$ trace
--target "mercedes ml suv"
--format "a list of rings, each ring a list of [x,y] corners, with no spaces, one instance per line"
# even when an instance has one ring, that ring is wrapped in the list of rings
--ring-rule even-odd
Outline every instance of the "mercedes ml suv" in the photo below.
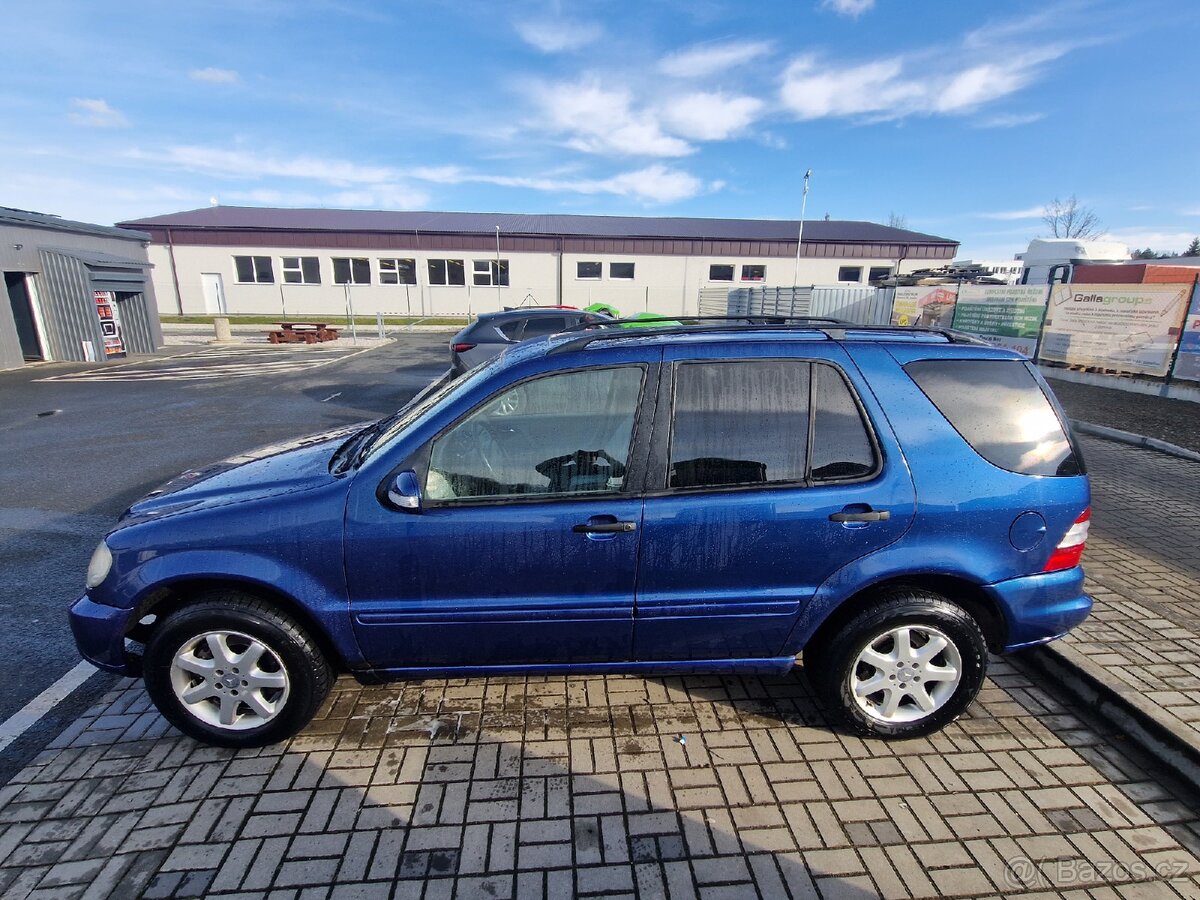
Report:
[[[133,505],[97,548],[70,619],[82,655],[105,670],[143,678],[154,703],[179,730],[215,745],[258,746],[287,739],[310,721],[339,672],[367,681],[515,673],[789,672],[799,661],[827,710],[864,735],[900,738],[932,733],[963,713],[984,681],[988,656],[1059,638],[1089,614],[1080,561],[1088,531],[1089,487],[1079,449],[1048,386],[1026,358],[943,330],[863,327],[805,322],[757,325],[685,320],[658,328],[593,327],[522,342],[456,379],[449,375],[393,415],[358,431],[322,434],[185,474]]]

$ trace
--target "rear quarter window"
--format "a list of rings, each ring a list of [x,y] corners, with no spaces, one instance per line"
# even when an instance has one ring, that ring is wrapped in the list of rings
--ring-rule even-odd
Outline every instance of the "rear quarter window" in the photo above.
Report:
[[[997,467],[1020,474],[1051,476],[1073,476],[1085,473],[1083,463],[1048,397],[1024,363],[1014,360],[941,359],[917,361],[907,364],[905,370],[923,392],[976,453]]]

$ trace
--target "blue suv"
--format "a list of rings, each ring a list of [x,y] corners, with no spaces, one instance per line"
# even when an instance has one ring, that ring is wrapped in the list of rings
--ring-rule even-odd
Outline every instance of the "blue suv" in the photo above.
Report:
[[[518,673],[788,672],[800,660],[824,706],[860,734],[907,738],[937,730],[964,711],[984,681],[988,652],[1009,651],[1059,638],[1090,612],[1079,562],[1088,530],[1089,486],[1078,448],[1047,385],[1027,359],[945,330],[860,327],[838,323],[738,324],[697,320],[638,330],[602,327],[525,341],[460,378],[445,377],[392,416],[356,431],[321,434],[186,473],[133,505],[97,548],[70,619],[81,654],[105,670],[143,678],[156,705],[179,730],[215,745],[258,746],[283,740],[306,726],[341,671],[364,681]]]

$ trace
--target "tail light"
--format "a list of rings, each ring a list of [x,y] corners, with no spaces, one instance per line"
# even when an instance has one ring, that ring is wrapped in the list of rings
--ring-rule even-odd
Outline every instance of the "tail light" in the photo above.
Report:
[[[456,353],[462,353],[475,348],[477,344],[471,343],[461,342],[452,344],[451,347],[452,351]]]
[[[1089,532],[1090,512],[1090,506],[1077,518],[1051,555],[1045,566],[1043,571],[1050,572],[1068,569],[1079,565]]]

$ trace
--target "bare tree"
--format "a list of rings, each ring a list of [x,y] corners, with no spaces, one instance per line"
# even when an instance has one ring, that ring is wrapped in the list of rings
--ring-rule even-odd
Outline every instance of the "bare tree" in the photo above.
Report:
[[[907,229],[907,220],[906,216],[902,214],[898,214],[890,211],[887,224],[890,227],[901,229]]]
[[[1091,208],[1080,204],[1073,193],[1065,202],[1056,197],[1045,209],[1043,221],[1050,230],[1053,237],[1085,239],[1099,237],[1106,233],[1099,218]]]

